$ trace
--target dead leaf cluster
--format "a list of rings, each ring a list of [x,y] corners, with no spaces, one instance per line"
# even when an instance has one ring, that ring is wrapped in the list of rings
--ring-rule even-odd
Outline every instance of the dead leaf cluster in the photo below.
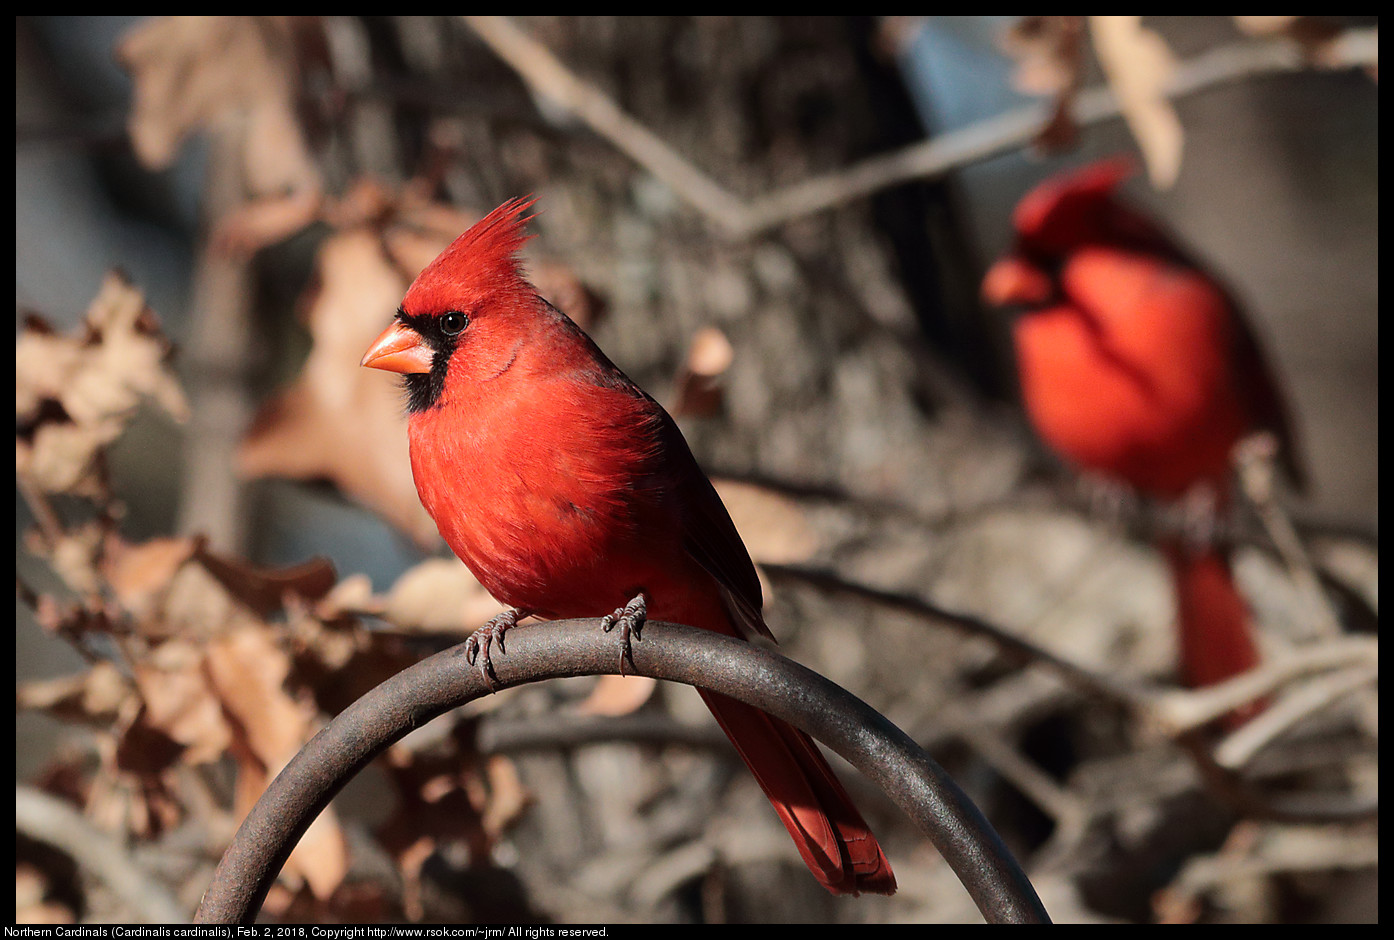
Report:
[[[184,420],[188,411],[184,396],[167,362],[172,349],[140,292],[119,273],[110,274],[87,311],[82,330],[74,335],[59,334],[38,314],[28,314],[16,342],[16,375],[17,473],[22,483],[43,493],[97,496],[104,491],[102,455],[106,447],[120,435],[142,401],[149,400],[175,420]]]
[[[169,167],[183,143],[190,135],[237,126],[247,143],[242,169],[248,189],[258,196],[319,190],[320,174],[311,154],[298,109],[300,82],[296,43],[303,32],[295,16],[187,16],[156,17],[128,33],[116,51],[117,59],[132,74],[134,93],[127,129],[138,158],[149,168]]]
[[[127,837],[155,841],[183,824],[199,826],[216,854],[276,773],[334,713],[418,657],[400,634],[369,630],[347,611],[350,606],[392,612],[423,608],[422,589],[438,602],[439,576],[424,582],[412,572],[384,598],[364,597],[352,579],[338,583],[333,567],[321,560],[285,569],[265,569],[212,553],[198,538],[172,538],[132,544],[108,527],[92,540],[83,578],[71,560],[62,573],[70,587],[83,587],[81,600],[39,596],[35,610],[40,626],[89,650],[115,646],[117,659],[98,658],[81,674],[23,684],[17,691],[17,705],[92,729],[97,766],[55,764],[47,774],[100,827]],[[421,911],[414,898],[422,861],[446,843],[461,841],[475,860],[487,859],[493,841],[528,801],[506,758],[476,759],[464,737],[420,752],[400,744],[385,757],[396,815],[378,828],[376,850],[397,862],[406,892],[402,899],[388,898],[378,887],[377,910]],[[292,853],[268,911],[315,910],[322,916],[346,916],[346,908],[365,903],[364,886],[346,882],[354,859],[342,823],[332,806],[319,816]],[[221,774],[232,775],[231,799],[221,800],[213,782]]]
[[[124,838],[156,843],[182,828],[198,827],[215,855],[275,774],[335,712],[418,657],[398,632],[368,630],[359,614],[388,616],[409,627],[464,631],[498,608],[458,562],[426,562],[379,598],[360,578],[340,581],[330,563],[318,559],[288,568],[265,568],[213,552],[199,537],[163,537],[132,543],[118,531],[119,503],[93,468],[132,415],[140,393],[170,408],[182,406],[178,384],[162,366],[168,346],[135,288],[117,277],[107,282],[80,332],[69,337],[35,325],[21,338],[22,352],[45,355],[63,370],[56,376],[30,359],[21,375],[17,447],[20,468],[32,475],[31,505],[47,525],[25,538],[28,551],[46,564],[64,590],[41,593],[20,584],[40,626],[82,652],[91,665],[78,674],[24,683],[17,688],[17,706],[91,730],[91,751],[57,758],[44,775],[47,789],[77,803],[95,826]],[[409,913],[421,862],[444,843],[460,840],[475,859],[487,859],[492,843],[528,801],[505,757],[475,760],[464,737],[441,753],[398,745],[386,759],[398,814],[379,828],[375,850],[400,863]],[[353,859],[341,820],[332,806],[318,818],[293,852],[267,910],[365,911],[364,887],[347,882]],[[39,463],[31,454],[58,453],[47,441],[53,423],[90,429],[81,451]],[[46,499],[49,492],[85,494],[85,520],[65,521],[80,509],[56,510]],[[376,887],[377,911],[400,909]],[[230,775],[231,791],[223,795],[217,780]],[[63,404],[76,389],[79,404]]]

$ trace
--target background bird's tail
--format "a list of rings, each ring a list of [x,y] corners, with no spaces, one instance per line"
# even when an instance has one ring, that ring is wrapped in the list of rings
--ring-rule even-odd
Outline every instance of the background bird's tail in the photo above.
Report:
[[[1188,687],[1197,688],[1219,683],[1249,670],[1258,664],[1260,657],[1252,629],[1249,611],[1234,582],[1228,559],[1214,547],[1196,549],[1178,540],[1169,540],[1161,546],[1170,566],[1175,587],[1181,678]],[[1256,703],[1229,715],[1228,724],[1236,724],[1262,711],[1262,703]]]
[[[753,707],[718,693],[698,691],[769,799],[793,839],[805,863],[819,881],[833,894],[895,893],[896,883],[889,863],[880,846],[812,739],[800,730]]]

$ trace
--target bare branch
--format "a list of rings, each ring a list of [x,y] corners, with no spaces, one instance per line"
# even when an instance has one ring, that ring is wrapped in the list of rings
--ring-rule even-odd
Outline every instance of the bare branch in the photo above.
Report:
[[[1014,109],[968,126],[748,200],[741,200],[685,159],[639,122],[622,111],[610,98],[575,75],[544,46],[503,16],[464,16],[465,22],[530,85],[534,92],[564,108],[656,176],[732,238],[747,238],[778,225],[914,179],[931,178],[1033,142],[1053,116],[1054,105],[1047,101]],[[1313,63],[1298,43],[1287,39],[1246,40],[1221,46],[1177,64],[1163,94],[1172,101],[1214,86],[1259,75],[1292,72],[1313,68]],[[1377,29],[1348,29],[1319,62],[1325,68],[1374,67],[1378,59]],[[1079,92],[1071,116],[1079,127],[1120,117],[1120,106],[1110,87],[1098,86]]]
[[[506,16],[462,16],[466,23],[540,95],[574,114],[593,130],[611,142],[730,233],[739,236],[748,227],[741,204],[735,197],[680,155],[640,123],[621,110],[609,97],[574,75],[548,49],[514,25]]]

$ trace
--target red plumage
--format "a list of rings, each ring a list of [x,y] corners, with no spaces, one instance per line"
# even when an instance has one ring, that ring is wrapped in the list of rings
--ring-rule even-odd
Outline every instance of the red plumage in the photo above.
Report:
[[[408,291],[396,321],[371,347],[363,364],[405,374],[410,400],[410,456],[418,493],[445,540],[494,597],[548,619],[598,616],[644,593],[649,616],[742,637],[770,634],[761,616],[762,592],[753,564],[722,503],[668,413],[620,372],[575,324],[540,297],[523,276],[516,253],[525,240],[522,213],[533,203],[516,200],[505,203],[462,235],[421,273]],[[896,883],[885,855],[810,737],[789,725],[725,696],[702,692],[704,699],[770,799],[812,873],[833,893],[893,893]]]
[[[983,295],[990,303],[1025,307],[1013,330],[1022,394],[1028,414],[1041,439],[1069,462],[1161,499],[1176,500],[1198,486],[1209,486],[1222,507],[1229,495],[1232,452],[1241,437],[1263,428],[1277,434],[1290,475],[1301,482],[1282,398],[1252,333],[1231,295],[1149,218],[1117,201],[1113,190],[1133,171],[1129,162],[1111,159],[1045,181],[1020,201],[1013,216],[1016,240],[1011,252],[994,264],[983,281]],[[1246,608],[1235,587],[1226,559],[1215,549],[1172,538],[1162,546],[1175,582],[1182,678],[1190,685],[1210,685],[1253,667],[1259,659]]]

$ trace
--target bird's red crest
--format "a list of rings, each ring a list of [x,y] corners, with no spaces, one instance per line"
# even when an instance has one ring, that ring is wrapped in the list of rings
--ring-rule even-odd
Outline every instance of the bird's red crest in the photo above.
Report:
[[[419,274],[403,299],[403,308],[410,314],[433,314],[463,307],[500,292],[528,287],[523,277],[518,252],[531,237],[523,229],[533,216],[523,215],[536,201],[535,197],[509,199],[462,234]]]

